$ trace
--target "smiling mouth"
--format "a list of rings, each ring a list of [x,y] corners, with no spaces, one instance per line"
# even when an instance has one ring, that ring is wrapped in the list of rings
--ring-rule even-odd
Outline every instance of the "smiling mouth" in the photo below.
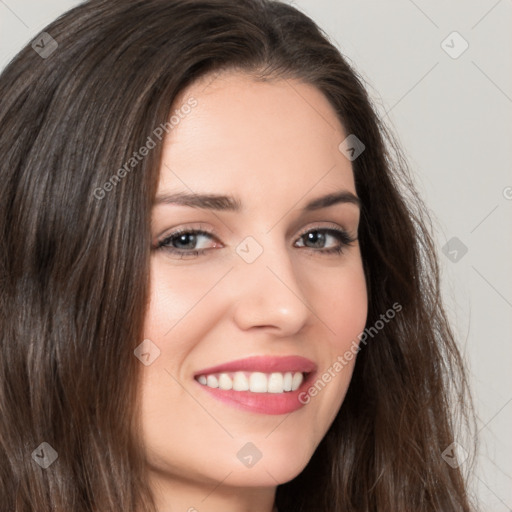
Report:
[[[198,375],[195,378],[201,385],[216,389],[225,390],[242,391],[254,393],[264,393],[281,394],[296,391],[303,383],[307,379],[311,372],[275,372],[269,373],[240,371],[234,372],[223,372]]]

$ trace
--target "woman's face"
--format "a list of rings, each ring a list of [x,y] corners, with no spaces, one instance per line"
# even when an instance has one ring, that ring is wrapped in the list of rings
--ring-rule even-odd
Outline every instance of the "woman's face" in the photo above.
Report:
[[[231,72],[197,82],[186,90],[175,107],[180,114],[165,143],[152,225],[154,248],[151,260],[150,304],[145,321],[146,355],[142,384],[142,425],[150,472],[157,478],[202,483],[211,491],[220,480],[224,486],[267,487],[290,481],[304,468],[336,416],[349,384],[355,360],[343,356],[348,351],[354,352],[367,315],[366,287],[358,241],[347,244],[347,237],[357,238],[360,210],[351,197],[356,195],[351,163],[338,148],[347,135],[325,97],[314,87],[292,80],[257,82],[245,75]],[[226,196],[226,199],[185,199],[190,195]],[[337,201],[322,205],[320,198],[340,194]]]

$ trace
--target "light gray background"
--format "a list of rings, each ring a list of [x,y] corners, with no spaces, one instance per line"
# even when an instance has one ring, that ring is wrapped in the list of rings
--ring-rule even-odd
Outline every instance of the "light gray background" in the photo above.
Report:
[[[315,20],[327,33],[363,76],[381,115],[386,118],[399,138],[417,178],[417,185],[437,221],[437,239],[444,280],[443,286],[446,303],[468,364],[477,408],[481,446],[472,487],[485,511],[510,512],[512,508],[512,388],[511,384],[512,328],[512,124],[512,0],[463,0],[449,2],[438,0],[347,1],[337,0],[295,0],[291,2]],[[75,0],[0,0],[0,70],[27,43],[58,15],[79,3]],[[458,261],[451,261],[441,250],[451,237],[457,237],[468,249],[467,254],[457,253]],[[452,58],[444,49],[458,54],[464,43],[452,34],[456,30],[470,46],[458,58]]]

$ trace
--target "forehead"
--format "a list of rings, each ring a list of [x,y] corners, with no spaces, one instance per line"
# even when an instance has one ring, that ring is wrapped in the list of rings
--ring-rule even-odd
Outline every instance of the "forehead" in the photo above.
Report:
[[[247,75],[235,72],[226,72],[213,78],[206,77],[185,89],[174,104],[171,114],[181,114],[179,121],[168,134],[164,146],[158,193],[183,190],[198,192],[213,191],[223,192],[236,190],[237,194],[246,198],[288,196],[297,200],[313,187],[320,191],[330,191],[341,188],[355,192],[351,163],[337,148],[347,135],[326,97],[314,86],[294,80],[284,79],[260,82]],[[196,105],[191,109],[181,109],[187,102]]]

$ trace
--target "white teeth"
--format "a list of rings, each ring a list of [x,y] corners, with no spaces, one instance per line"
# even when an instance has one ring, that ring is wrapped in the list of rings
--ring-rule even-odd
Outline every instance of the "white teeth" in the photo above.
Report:
[[[293,374],[290,372],[284,373],[283,386],[284,391],[291,391],[292,387],[292,382]]]
[[[298,389],[299,388],[303,381],[303,374],[298,372],[293,375],[292,384],[292,391],[294,391]]]
[[[207,378],[207,386],[213,388],[217,388],[218,386],[218,380],[216,376],[212,375],[208,375]]]
[[[263,373],[259,372],[251,373],[249,380],[249,387],[251,392],[255,392],[266,393],[267,391],[268,384],[267,380],[267,376]]]
[[[280,373],[272,373],[269,378],[268,381],[268,392],[273,393],[281,393],[284,391],[283,386],[284,376]]]
[[[236,391],[245,391],[249,390],[249,381],[245,373],[241,372],[236,372],[234,376],[233,383],[233,389]]]
[[[224,390],[228,390],[232,389],[233,385],[233,381],[231,379],[227,374],[223,373],[222,372],[219,376],[219,388]]]
[[[225,373],[206,375],[200,375],[197,379],[200,384],[213,388],[219,388],[223,390],[246,391],[257,393],[272,393],[277,394],[297,390],[303,382],[305,376],[300,372],[285,372],[287,373],[274,372],[270,374],[266,374],[261,372],[247,372],[240,371],[232,373]]]

